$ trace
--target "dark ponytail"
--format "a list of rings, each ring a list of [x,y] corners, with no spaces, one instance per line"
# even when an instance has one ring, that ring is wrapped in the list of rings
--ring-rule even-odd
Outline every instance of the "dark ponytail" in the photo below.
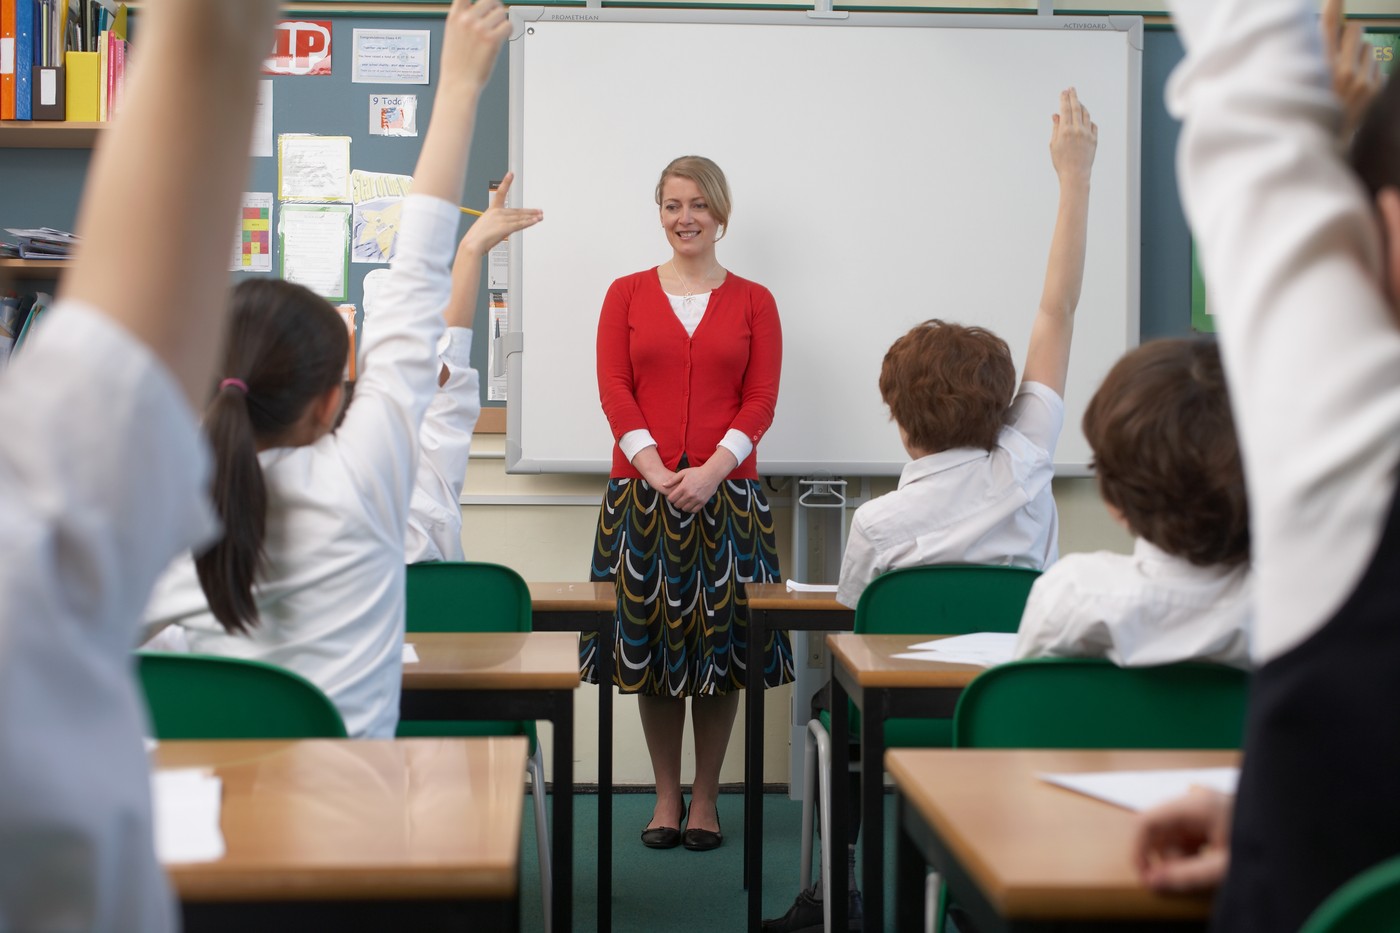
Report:
[[[244,632],[258,623],[258,612],[251,588],[262,561],[267,519],[267,493],[257,449],[288,443],[290,432],[311,404],[342,381],[349,347],[348,333],[342,317],[323,299],[303,287],[278,279],[263,278],[244,281],[233,292],[219,383],[205,412],[205,429],[214,453],[213,501],[224,528],[223,536],[195,559],[197,574],[212,613],[228,632]]]

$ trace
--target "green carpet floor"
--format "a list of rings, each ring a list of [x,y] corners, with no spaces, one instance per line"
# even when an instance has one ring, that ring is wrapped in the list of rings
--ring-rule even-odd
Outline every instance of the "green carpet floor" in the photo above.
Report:
[[[655,798],[649,793],[616,793],[614,798],[613,907],[613,933],[742,933],[746,930],[747,895],[742,882],[743,844],[742,793],[725,793],[720,797],[720,816],[725,838],[722,848],[708,852],[647,849],[638,838],[651,814]],[[766,794],[764,801],[764,917],[781,916],[798,892],[801,804],[782,794]],[[583,793],[575,798],[575,846],[574,929],[577,933],[597,933],[597,796]],[[527,791],[522,846],[522,933],[543,933],[543,916],[532,804]],[[887,905],[893,904],[893,797],[885,796]]]

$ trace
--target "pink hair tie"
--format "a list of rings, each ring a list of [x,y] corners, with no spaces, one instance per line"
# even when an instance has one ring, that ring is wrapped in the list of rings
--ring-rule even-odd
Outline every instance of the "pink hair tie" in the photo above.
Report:
[[[249,391],[247,384],[243,380],[236,378],[225,378],[220,382],[219,387],[220,391],[230,387],[237,388],[240,392],[246,396]]]

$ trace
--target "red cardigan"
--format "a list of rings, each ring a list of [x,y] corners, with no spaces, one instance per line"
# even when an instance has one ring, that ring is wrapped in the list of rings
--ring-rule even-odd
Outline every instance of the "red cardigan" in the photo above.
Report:
[[[772,423],[781,370],[781,329],[775,302],[767,288],[731,274],[712,292],[705,313],[693,336],[687,334],[661,287],[656,268],[617,279],[609,288],[600,316],[597,343],[597,366],[601,403],[616,441],[629,431],[646,428],[657,442],[658,454],[668,468],[675,469],[684,453],[693,467],[705,463],[731,426],[748,436],[755,449],[729,476],[734,479],[757,479],[756,458],[758,441]],[[640,478],[640,474],[614,444],[612,478]]]

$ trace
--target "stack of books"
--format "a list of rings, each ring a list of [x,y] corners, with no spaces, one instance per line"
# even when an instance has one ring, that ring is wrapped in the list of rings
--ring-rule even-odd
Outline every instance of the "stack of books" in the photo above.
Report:
[[[52,303],[52,298],[44,293],[22,295],[0,293],[0,364],[7,363],[13,353],[18,351],[31,331],[34,324],[45,312]]]
[[[120,106],[124,91],[128,31],[126,5],[115,0],[0,0],[0,95],[0,120],[64,120],[72,122],[106,121]]]
[[[11,254],[23,259],[46,260],[65,260],[71,258],[73,250],[79,240],[77,236],[69,232],[47,227],[39,228],[5,228],[5,232],[18,239],[15,244],[3,244],[6,251],[14,250]]]

